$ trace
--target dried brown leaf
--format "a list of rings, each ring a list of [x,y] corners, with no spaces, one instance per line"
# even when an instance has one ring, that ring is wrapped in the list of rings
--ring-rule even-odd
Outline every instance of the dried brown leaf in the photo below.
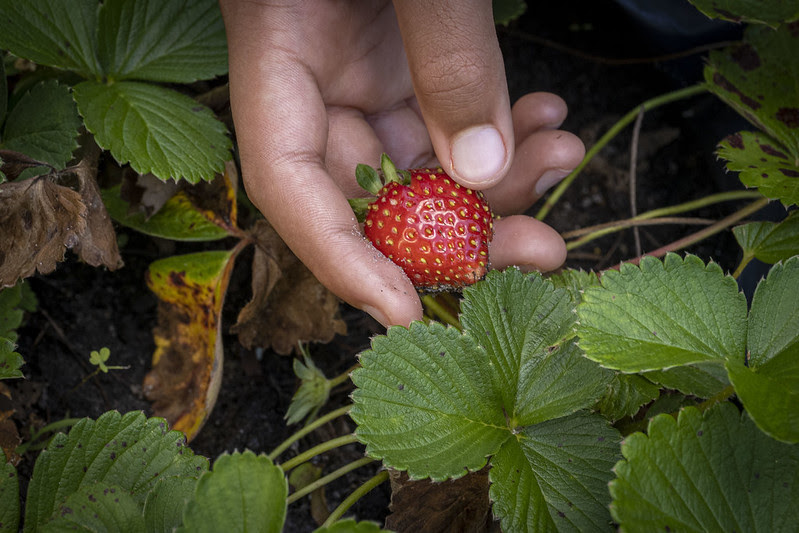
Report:
[[[0,243],[0,287],[13,286],[18,280],[32,275],[37,271],[43,274],[51,273],[64,257],[65,251],[77,245],[87,226],[87,210],[79,193],[68,188],[54,183],[46,177],[38,177],[19,182],[7,182],[0,185],[0,225],[2,232]]]
[[[431,533],[463,532],[472,533],[497,533],[501,531],[499,523],[493,520],[488,492],[489,488],[488,466],[480,471],[469,473],[459,479],[440,482],[432,482],[428,480],[411,481],[405,472],[390,471],[392,494],[390,508],[392,512],[386,519],[386,528],[396,532]]]
[[[346,335],[346,323],[340,318],[338,298],[321,284],[313,275],[293,254],[269,224],[262,220],[256,223],[251,232],[256,241],[252,272],[252,299],[241,311],[231,331],[239,335],[240,342],[247,348],[257,347],[272,348],[277,354],[286,355],[297,349],[299,342],[329,342],[337,334]]]
[[[22,153],[10,150],[4,150],[0,149],[0,160],[3,162],[0,165],[0,171],[11,181],[16,180],[24,170],[41,166],[50,166],[49,164],[38,161]]]
[[[81,260],[92,266],[104,266],[113,271],[124,266],[119,251],[115,231],[110,217],[101,198],[99,187],[96,180],[96,157],[88,156],[76,168],[82,201],[87,210],[86,216],[87,220],[85,230],[79,234],[79,241],[75,247],[75,251]]]

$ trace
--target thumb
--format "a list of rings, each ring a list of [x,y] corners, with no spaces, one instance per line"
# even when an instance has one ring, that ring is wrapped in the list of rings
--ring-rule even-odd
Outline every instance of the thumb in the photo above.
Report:
[[[444,170],[460,183],[474,189],[485,189],[500,181],[509,168],[513,153],[513,129],[503,61],[493,22],[492,3],[484,0],[445,0],[433,2],[418,0],[403,0],[394,2],[417,99],[436,154]]]

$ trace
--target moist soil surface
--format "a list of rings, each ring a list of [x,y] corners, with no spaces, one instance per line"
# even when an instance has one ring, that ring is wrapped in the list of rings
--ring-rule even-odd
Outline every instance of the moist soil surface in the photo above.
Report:
[[[21,331],[18,350],[26,360],[24,380],[6,381],[14,397],[24,399],[15,417],[23,439],[30,437],[28,429],[68,417],[96,417],[108,410],[153,412],[142,393],[142,380],[151,366],[157,300],[145,287],[144,274],[152,260],[208,247],[164,242],[119,227],[127,242],[121,250],[126,266],[115,273],[77,263],[72,256],[51,275],[35,277],[29,281],[39,300],[39,310],[29,316]],[[701,80],[701,55],[679,60],[644,61],[632,64],[612,64],[602,58],[638,58],[670,52],[611,1],[587,2],[531,2],[526,15],[508,27],[498,27],[512,101],[531,91],[552,91],[564,97],[571,113],[563,128],[579,135],[589,148],[619,117],[649,98]],[[678,203],[727,189],[740,188],[734,175],[726,176],[712,149],[723,136],[743,127],[733,114],[712,96],[701,95],[645,113],[637,146],[637,212]],[[292,357],[244,349],[234,336],[226,334],[223,381],[216,406],[199,435],[189,444],[195,452],[213,460],[222,453],[245,449],[268,453],[298,427],[286,427],[284,416],[298,384],[292,369]],[[631,216],[629,163],[633,128],[628,128],[600,153],[559,202],[546,221],[563,232]],[[325,345],[311,345],[313,360],[329,378],[347,370],[381,327],[366,314],[342,304],[341,311],[349,332]],[[632,231],[626,230],[572,251],[566,266],[589,269],[603,269],[637,255]],[[240,259],[227,295],[223,321],[229,326],[250,296],[248,257]],[[728,231],[686,251],[718,261],[725,270],[734,270],[738,257],[734,240]],[[383,522],[389,511],[390,486],[383,484],[356,504],[347,515]],[[643,250],[654,250],[695,230],[685,226],[643,227],[640,235]],[[375,466],[363,468],[328,486],[325,496],[331,509],[377,470]],[[301,440],[281,458],[287,458],[314,444],[354,430],[351,420],[343,417]],[[316,528],[307,498],[290,505],[285,531],[302,533]],[[327,472],[363,455],[361,446],[351,445],[321,456],[319,463]],[[129,367],[85,379],[92,371],[87,354],[102,347],[110,348],[110,364]],[[689,215],[718,219],[739,206],[727,204]],[[19,466],[23,496],[35,456],[28,454]],[[334,391],[326,410],[346,404],[350,390],[345,386]]]

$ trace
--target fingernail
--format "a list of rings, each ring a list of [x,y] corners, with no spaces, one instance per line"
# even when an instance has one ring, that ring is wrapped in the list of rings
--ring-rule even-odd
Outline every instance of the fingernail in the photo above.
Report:
[[[494,126],[484,125],[470,128],[458,133],[452,141],[451,150],[451,162],[456,175],[465,185],[478,185],[494,177],[505,165],[507,154],[506,148],[501,135]]]
[[[389,321],[385,315],[380,311],[376,308],[368,305],[363,305],[361,309],[383,325],[384,327],[388,327]]]
[[[536,194],[540,196],[544,194],[552,187],[558,183],[571,173],[571,170],[557,169],[552,169],[544,172],[536,183],[534,190]]]

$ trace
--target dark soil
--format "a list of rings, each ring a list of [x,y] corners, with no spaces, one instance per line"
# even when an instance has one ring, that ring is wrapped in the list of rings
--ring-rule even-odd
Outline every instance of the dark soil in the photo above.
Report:
[[[96,417],[108,409],[153,411],[140,390],[154,350],[152,331],[156,321],[156,297],[145,288],[144,273],[153,260],[197,247],[166,243],[120,228],[129,238],[122,251],[126,266],[116,273],[84,266],[71,258],[51,275],[30,280],[41,306],[20,331],[19,351],[26,360],[25,380],[6,381],[15,397],[24,400],[15,416],[23,438],[29,437],[27,429],[68,417]],[[613,58],[639,57],[663,52],[611,1],[587,2],[531,2],[525,17],[508,28],[499,28],[512,100],[530,91],[547,90],[564,96],[572,113],[563,127],[580,135],[588,147],[622,115],[649,98],[701,79],[701,58],[617,66],[531,41],[542,37],[592,55]],[[740,188],[734,176],[726,177],[712,153],[715,142],[741,124],[714,98],[705,94],[646,113],[641,127],[637,178],[638,212],[678,203],[724,189]],[[283,418],[297,384],[290,359],[267,351],[260,356],[241,347],[233,336],[226,336],[223,382],[216,407],[191,448],[210,458],[236,450],[270,451],[297,428],[287,428]],[[628,175],[631,129],[626,129],[580,176],[547,220],[562,232],[631,216]],[[310,349],[316,362],[330,378],[349,368],[380,326],[360,311],[341,305],[350,334]],[[597,241],[571,254],[567,265],[582,268],[605,268],[635,255],[632,232],[626,231]],[[729,231],[689,250],[730,270],[736,266],[737,250]],[[246,259],[240,261],[226,300],[225,319],[228,326],[250,296]],[[350,510],[350,515],[382,522],[388,512],[389,488],[385,483]],[[642,229],[643,250],[653,250],[694,230],[684,225]],[[331,509],[377,470],[366,467],[327,488],[326,498]],[[307,499],[290,505],[286,531],[303,532],[315,529]],[[343,418],[302,440],[287,456],[331,437],[353,431],[351,420]],[[91,371],[88,353],[105,346],[112,352],[109,364],[130,366],[126,369],[84,380]],[[323,456],[321,464],[328,471],[361,455],[362,449],[354,445]],[[690,215],[717,219],[732,212],[736,205],[721,205]],[[347,402],[349,391],[343,388],[331,397],[330,410]],[[29,478],[35,456],[27,455],[19,467],[22,480]]]

